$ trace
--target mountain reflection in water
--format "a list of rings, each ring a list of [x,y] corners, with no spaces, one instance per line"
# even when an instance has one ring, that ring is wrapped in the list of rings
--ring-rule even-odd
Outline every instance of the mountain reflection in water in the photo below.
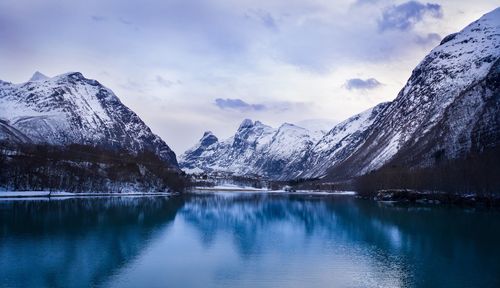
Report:
[[[500,283],[500,250],[498,246],[500,238],[500,212],[491,210],[414,206],[391,206],[344,196],[328,196],[219,193],[215,194],[178,196],[169,198],[159,197],[76,199],[56,201],[0,201],[0,279],[6,287],[306,287],[497,287]]]

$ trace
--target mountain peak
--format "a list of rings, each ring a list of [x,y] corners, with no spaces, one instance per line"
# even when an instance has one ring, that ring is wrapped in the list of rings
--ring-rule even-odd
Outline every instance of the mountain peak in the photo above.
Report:
[[[45,75],[38,71],[36,71],[29,80],[28,82],[39,81],[41,81],[49,79],[49,77]]]
[[[307,130],[307,129],[300,127],[294,124],[285,122],[285,123],[282,124],[278,129],[278,130],[289,129],[298,129]]]
[[[202,137],[202,139],[210,136],[214,134],[213,133],[212,131],[205,131]]]
[[[148,126],[131,110],[123,104],[111,90],[101,85],[95,80],[87,79],[79,72],[66,73],[49,79],[38,71],[26,85],[0,85],[0,107],[9,107],[9,109],[0,109],[0,117],[12,121],[16,116],[27,120],[23,124],[14,128],[19,129],[34,143],[40,143],[54,145],[79,144],[86,144],[91,143],[95,146],[109,147],[123,149],[134,154],[148,151],[154,153],[165,163],[175,168],[177,163],[175,154],[162,139],[153,134]]]
[[[200,140],[200,145],[203,146],[209,146],[213,144],[214,143],[218,142],[218,138],[210,131],[205,131],[201,139]]]
[[[250,119],[244,119],[240,125],[238,129],[239,130],[245,129],[246,128],[250,128],[254,126],[254,122]]]
[[[81,72],[67,72],[69,73],[65,73],[58,76],[60,78],[66,78],[70,79],[79,80],[85,79],[85,78]]]

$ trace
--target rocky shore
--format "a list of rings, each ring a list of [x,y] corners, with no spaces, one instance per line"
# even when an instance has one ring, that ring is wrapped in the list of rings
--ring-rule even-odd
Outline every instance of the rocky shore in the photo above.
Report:
[[[475,206],[500,207],[500,196],[491,194],[486,195],[470,194],[455,194],[438,191],[420,191],[408,189],[389,189],[385,190],[380,190],[373,196],[360,196],[364,198],[369,198],[378,201],[386,201],[406,203],[425,204],[448,204],[466,206]]]

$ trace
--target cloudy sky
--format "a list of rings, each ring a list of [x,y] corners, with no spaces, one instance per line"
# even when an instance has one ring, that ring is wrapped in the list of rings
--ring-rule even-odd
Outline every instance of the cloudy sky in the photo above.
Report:
[[[460,30],[471,22],[500,5],[500,0],[389,1],[385,0],[265,0],[212,1],[204,0],[73,0],[0,0],[0,79],[16,83],[24,82],[37,70],[51,77],[70,71],[80,71],[88,78],[96,79],[111,89],[179,154],[196,142],[205,130],[211,130],[221,138],[229,137],[245,117],[276,126],[284,122],[294,123],[306,119],[327,119],[341,121],[380,102],[394,99],[415,66],[446,35]]]

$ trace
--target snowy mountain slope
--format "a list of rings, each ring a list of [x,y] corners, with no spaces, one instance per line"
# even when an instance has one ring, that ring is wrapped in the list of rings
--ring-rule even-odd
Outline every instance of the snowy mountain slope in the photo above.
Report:
[[[338,124],[320,139],[312,148],[308,153],[305,166],[307,167],[300,175],[301,178],[316,178],[325,176],[329,168],[338,163],[344,160],[360,147],[364,142],[371,126],[377,118],[391,103],[382,103],[378,105],[352,117]]]
[[[247,119],[243,121],[235,135],[226,140],[220,142],[211,132],[205,132],[198,144],[180,156],[180,165],[183,170],[196,172],[203,171],[209,172],[216,171],[222,171],[242,175],[256,175],[277,180],[301,178],[315,178],[324,176],[332,165],[345,159],[362,144],[371,126],[379,114],[390,104],[383,103],[348,119],[336,125],[327,133],[320,130],[311,131],[293,124],[285,123],[276,130],[257,121],[255,123]]]
[[[441,158],[452,159],[465,156],[473,150],[480,150],[488,146],[499,146],[499,121],[498,64],[500,52],[500,8],[497,8],[469,25],[461,31],[445,38],[438,47],[434,48],[414,70],[410,78],[395,100],[387,107],[375,121],[363,145],[358,149],[345,161],[334,166],[330,172],[332,177],[339,179],[360,175],[378,168],[392,160],[398,159],[412,165],[423,166],[433,164],[433,156],[438,150]]]
[[[235,135],[223,141],[219,141],[211,132],[205,132],[198,144],[181,155],[179,159],[180,167],[186,171],[190,171],[194,169],[200,169],[207,172],[220,171],[229,172],[238,175],[258,175],[275,179],[292,178],[301,172],[304,155],[317,140],[316,134],[292,124],[283,124],[277,130],[258,121],[254,122],[246,118],[239,127]]]
[[[291,124],[286,123],[281,125],[274,135],[272,141],[262,151],[255,164],[259,172],[265,176],[270,178],[283,180],[284,179],[293,179],[298,177],[303,172],[306,167],[305,159],[307,154],[311,148],[319,139],[319,131],[310,131],[304,128]]]
[[[17,144],[22,143],[30,143],[31,141],[29,138],[20,131],[9,124],[8,121],[0,119],[0,141],[8,141],[8,142]]]
[[[179,158],[180,167],[186,171],[197,168],[206,171],[219,171],[232,172],[236,174],[242,174],[251,173],[248,163],[251,159],[256,150],[259,150],[270,141],[272,135],[275,131],[272,127],[265,125],[258,121],[254,122],[246,118],[240,125],[235,135],[225,140],[221,141],[210,131],[205,132],[197,145],[183,153]]]
[[[307,178],[321,177],[329,174],[332,179],[346,179],[375,170],[389,163],[403,163],[413,167],[431,165],[438,159],[453,159],[466,156],[470,153],[479,153],[485,149],[500,146],[500,94],[499,90],[500,20],[500,8],[497,8],[457,33],[445,37],[438,47],[434,48],[413,71],[411,77],[393,102],[380,104],[337,125],[319,140],[315,142],[313,133],[300,133],[298,129],[285,133],[272,132],[273,139],[259,149],[246,145],[233,149],[232,139],[204,148],[211,157],[197,156],[188,150],[183,156],[183,165],[202,168],[201,161],[214,168],[222,168],[242,174],[250,172],[276,179]]]
[[[43,143],[55,145],[81,144],[113,149],[123,149],[135,154],[145,151],[152,151],[171,167],[177,167],[176,155],[161,138],[152,133],[149,127],[132,111],[120,102],[113,92],[95,80],[87,79],[80,73],[66,73],[50,79],[37,71],[28,82],[19,84],[0,82],[0,118],[2,122],[0,132],[0,139],[14,137],[35,143]]]
[[[424,134],[416,141],[408,143],[401,148],[390,163],[408,166],[430,166],[444,159],[464,158],[471,154],[479,154],[488,149],[500,147],[500,62],[498,58],[486,78],[461,93],[453,103],[449,105],[437,125]]]

